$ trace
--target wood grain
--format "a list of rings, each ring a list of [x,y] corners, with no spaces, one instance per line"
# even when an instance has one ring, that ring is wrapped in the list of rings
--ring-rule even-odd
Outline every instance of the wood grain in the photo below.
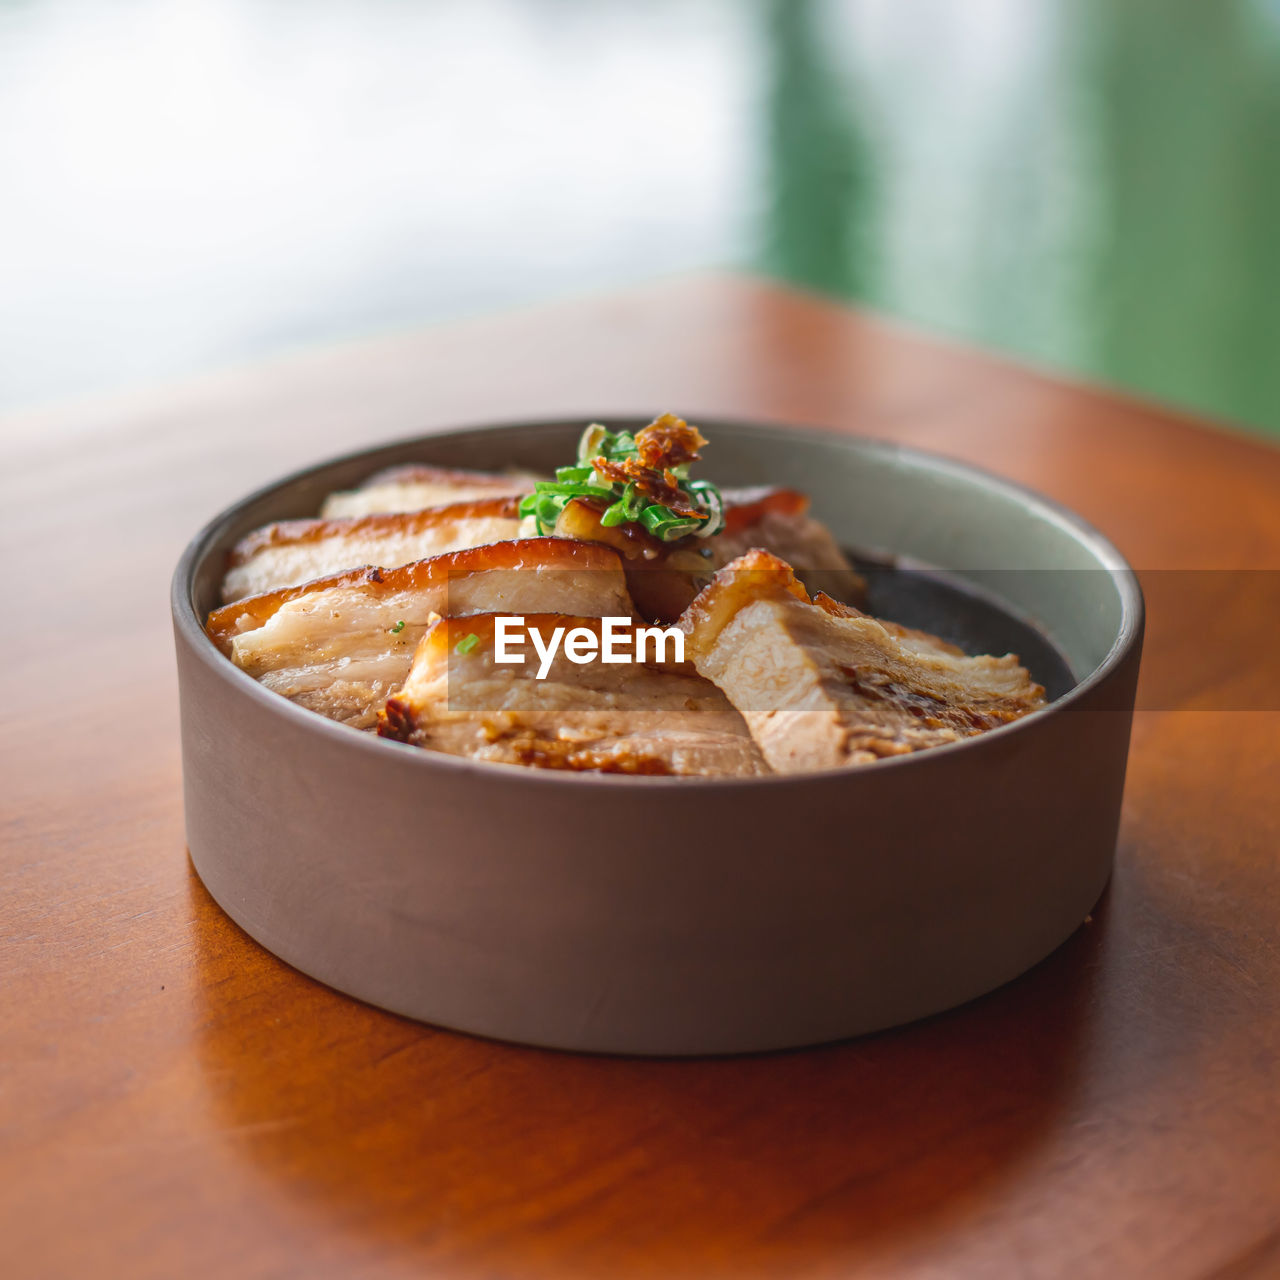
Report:
[[[1249,700],[1275,674],[1274,573],[1202,577],[1224,614],[1230,662],[1204,662],[1208,621],[1156,570],[1280,571],[1280,451],[1158,408],[1061,382],[758,281],[705,276],[327,351],[117,401],[79,405],[1,423],[0,537],[11,576],[3,620],[3,897],[0,904],[0,1263],[8,1277],[1020,1276],[1229,1277],[1280,1275],[1280,803],[1280,703]],[[494,418],[666,410],[812,423],[927,446],[1004,473],[1081,510],[1165,591],[1149,632],[1148,707],[1138,716],[1115,883],[1093,921],[1032,974],[972,1006],[899,1031],[815,1051],[725,1061],[661,1062],[577,1057],[497,1045],[420,1027],[337,996],[275,961],[224,919],[192,874],[184,852],[166,580],[184,541],[219,506],[295,464],[405,433]]]

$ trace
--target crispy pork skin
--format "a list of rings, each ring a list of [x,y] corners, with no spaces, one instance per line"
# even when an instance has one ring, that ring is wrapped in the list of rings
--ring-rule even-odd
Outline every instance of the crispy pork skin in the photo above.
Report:
[[[764,551],[753,550],[726,566],[686,612],[680,624],[688,636],[686,653],[701,674],[718,685],[742,714],[765,759],[776,772],[791,773],[864,764],[965,738],[1014,720],[1044,705],[1044,693],[1013,655],[968,657],[935,636],[879,621],[826,597],[812,603],[788,565]]]
[[[866,601],[866,580],[856,572],[826,526],[809,513],[809,497],[793,489],[764,487],[724,491],[726,522],[724,531],[710,540],[714,566],[717,570],[751,549],[760,548],[787,562],[809,591],[823,591],[841,601],[857,605]]]
[[[492,473],[445,469],[421,465],[406,465],[386,469],[370,476],[354,490],[332,492],[322,505],[321,516],[325,518],[361,516],[377,513],[413,511],[439,505],[504,496],[520,496],[531,491],[539,477],[524,472]]]
[[[379,734],[422,747],[479,760],[579,772],[706,776],[752,776],[769,772],[742,719],[713,684],[700,678],[687,664],[663,666],[571,661],[561,644],[542,679],[535,678],[541,662],[528,639],[523,642],[527,661],[511,665],[495,662],[494,615],[435,620],[424,633],[405,684],[390,697],[379,720]],[[585,628],[600,636],[599,618],[545,614],[525,617],[525,629],[538,631],[547,646],[556,628]]]
[[[361,566],[394,567],[444,553],[515,538],[519,531],[518,498],[512,495],[469,500],[412,512],[375,514],[356,517],[290,521],[269,525],[250,534],[233,549],[222,589],[224,603],[298,584],[326,575]]]
[[[360,728],[372,728],[387,694],[404,681],[416,646],[432,616],[495,611],[517,614],[552,611],[602,616],[630,616],[632,609],[620,561],[610,549],[550,537],[496,543],[446,554],[390,569],[365,568],[237,601],[211,613],[205,629],[233,662],[267,687],[316,712]]]
[[[889,634],[897,639],[904,649],[922,653],[965,657],[964,651],[959,647],[933,634],[885,619],[875,619]],[[813,603],[835,617],[864,618],[870,616],[856,607],[834,599],[820,591],[813,598]]]

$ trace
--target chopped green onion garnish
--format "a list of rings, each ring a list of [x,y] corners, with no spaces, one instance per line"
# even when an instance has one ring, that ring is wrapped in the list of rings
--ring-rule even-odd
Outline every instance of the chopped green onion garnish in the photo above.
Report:
[[[472,651],[480,642],[480,637],[472,632],[457,642],[454,648],[456,653],[465,655]]]
[[[615,434],[606,433],[606,440],[604,445],[598,452],[603,453],[606,457],[617,460],[633,456],[638,452],[633,434],[623,432]]]
[[[670,469],[680,488],[700,514],[696,516],[682,515],[661,504],[646,501],[636,482],[611,483],[591,465],[598,456],[617,463],[638,457],[635,436],[629,432],[612,433],[598,423],[586,428],[579,443],[577,464],[556,469],[554,481],[538,482],[534,492],[522,499],[518,510],[522,517],[533,516],[540,535],[552,535],[565,506],[574,498],[592,498],[608,503],[599,519],[604,528],[637,522],[662,541],[673,541],[691,534],[708,538],[724,528],[723,500],[718,488],[708,480],[688,481],[689,463],[680,463]]]
[[[567,496],[555,494],[546,494],[539,492],[535,514],[539,529],[544,534],[550,534],[554,529],[560,513],[569,500]]]
[[[633,481],[624,486],[622,494],[604,513],[601,518],[601,524],[605,527],[614,527],[621,524],[639,519],[642,505],[638,495],[638,487]]]
[[[579,496],[602,497],[612,497],[612,489],[597,485],[578,482],[539,482],[538,487],[539,494],[547,494],[562,495],[568,497]]]
[[[645,507],[641,514],[641,522],[648,531],[664,541],[673,540],[698,527],[700,521],[678,515],[662,505],[655,504]]]
[[[601,447],[605,440],[611,438],[610,433],[600,424],[592,424],[585,429],[579,443],[578,456],[579,465],[588,465],[594,457],[599,456],[601,452]]]
[[[705,480],[688,482],[687,489],[690,496],[698,506],[708,513],[708,518],[704,524],[695,531],[699,537],[709,537],[721,531],[725,523],[722,496],[717,486]]]
[[[406,624],[404,620],[398,620],[390,630],[391,634],[399,634],[404,629]]]

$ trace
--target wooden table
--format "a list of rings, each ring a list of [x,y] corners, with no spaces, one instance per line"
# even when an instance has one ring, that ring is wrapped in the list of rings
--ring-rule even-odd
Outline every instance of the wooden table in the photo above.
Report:
[[[1154,609],[1144,710],[1136,725],[1116,880],[1092,922],[1029,976],[970,1006],[907,1029],[818,1050],[737,1061],[596,1060],[498,1045],[418,1026],[336,995],[285,967],[229,924],[202,889],[184,854],[167,578],[186,538],[224,502],[304,461],[435,426],[505,417],[661,411],[785,419],[908,442],[974,461],[1050,493],[1102,526],[1154,584],[1180,581],[1154,570],[1280,570],[1280,450],[1115,395],[1065,384],[770,285],[734,278],[700,277],[327,351],[108,404],[89,404],[6,422],[1,524],[9,576],[3,624],[3,893],[0,910],[0,1270],[7,1277],[614,1277],[827,1276],[1242,1277],[1280,1274],[1280,699],[1274,697],[1276,630],[1229,572],[1198,576],[1221,610]],[[1205,641],[1224,615],[1235,628],[1229,653],[1204,676]]]

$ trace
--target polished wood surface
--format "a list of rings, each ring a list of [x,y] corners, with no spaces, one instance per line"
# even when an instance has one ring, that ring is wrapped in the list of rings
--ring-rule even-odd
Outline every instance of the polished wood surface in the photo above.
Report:
[[[1070,385],[759,282],[704,276],[306,355],[113,403],[86,403],[1,422],[0,535],[9,567],[3,621],[0,973],[0,1272],[7,1277],[468,1277],[973,1276],[1236,1277],[1280,1275],[1280,726],[1274,586],[1280,567],[1280,450],[1148,405]],[[1092,518],[1142,570],[1154,605],[1114,883],[1090,922],[1033,973],[969,1007],[893,1032],[824,1049],[736,1060],[650,1061],[579,1057],[499,1045],[422,1027],[342,998],[287,968],[231,926],[201,888],[184,853],[167,579],[184,541],[223,504],[296,464],[432,427],[503,418],[666,410],[804,422],[931,447],[1027,482]]]

